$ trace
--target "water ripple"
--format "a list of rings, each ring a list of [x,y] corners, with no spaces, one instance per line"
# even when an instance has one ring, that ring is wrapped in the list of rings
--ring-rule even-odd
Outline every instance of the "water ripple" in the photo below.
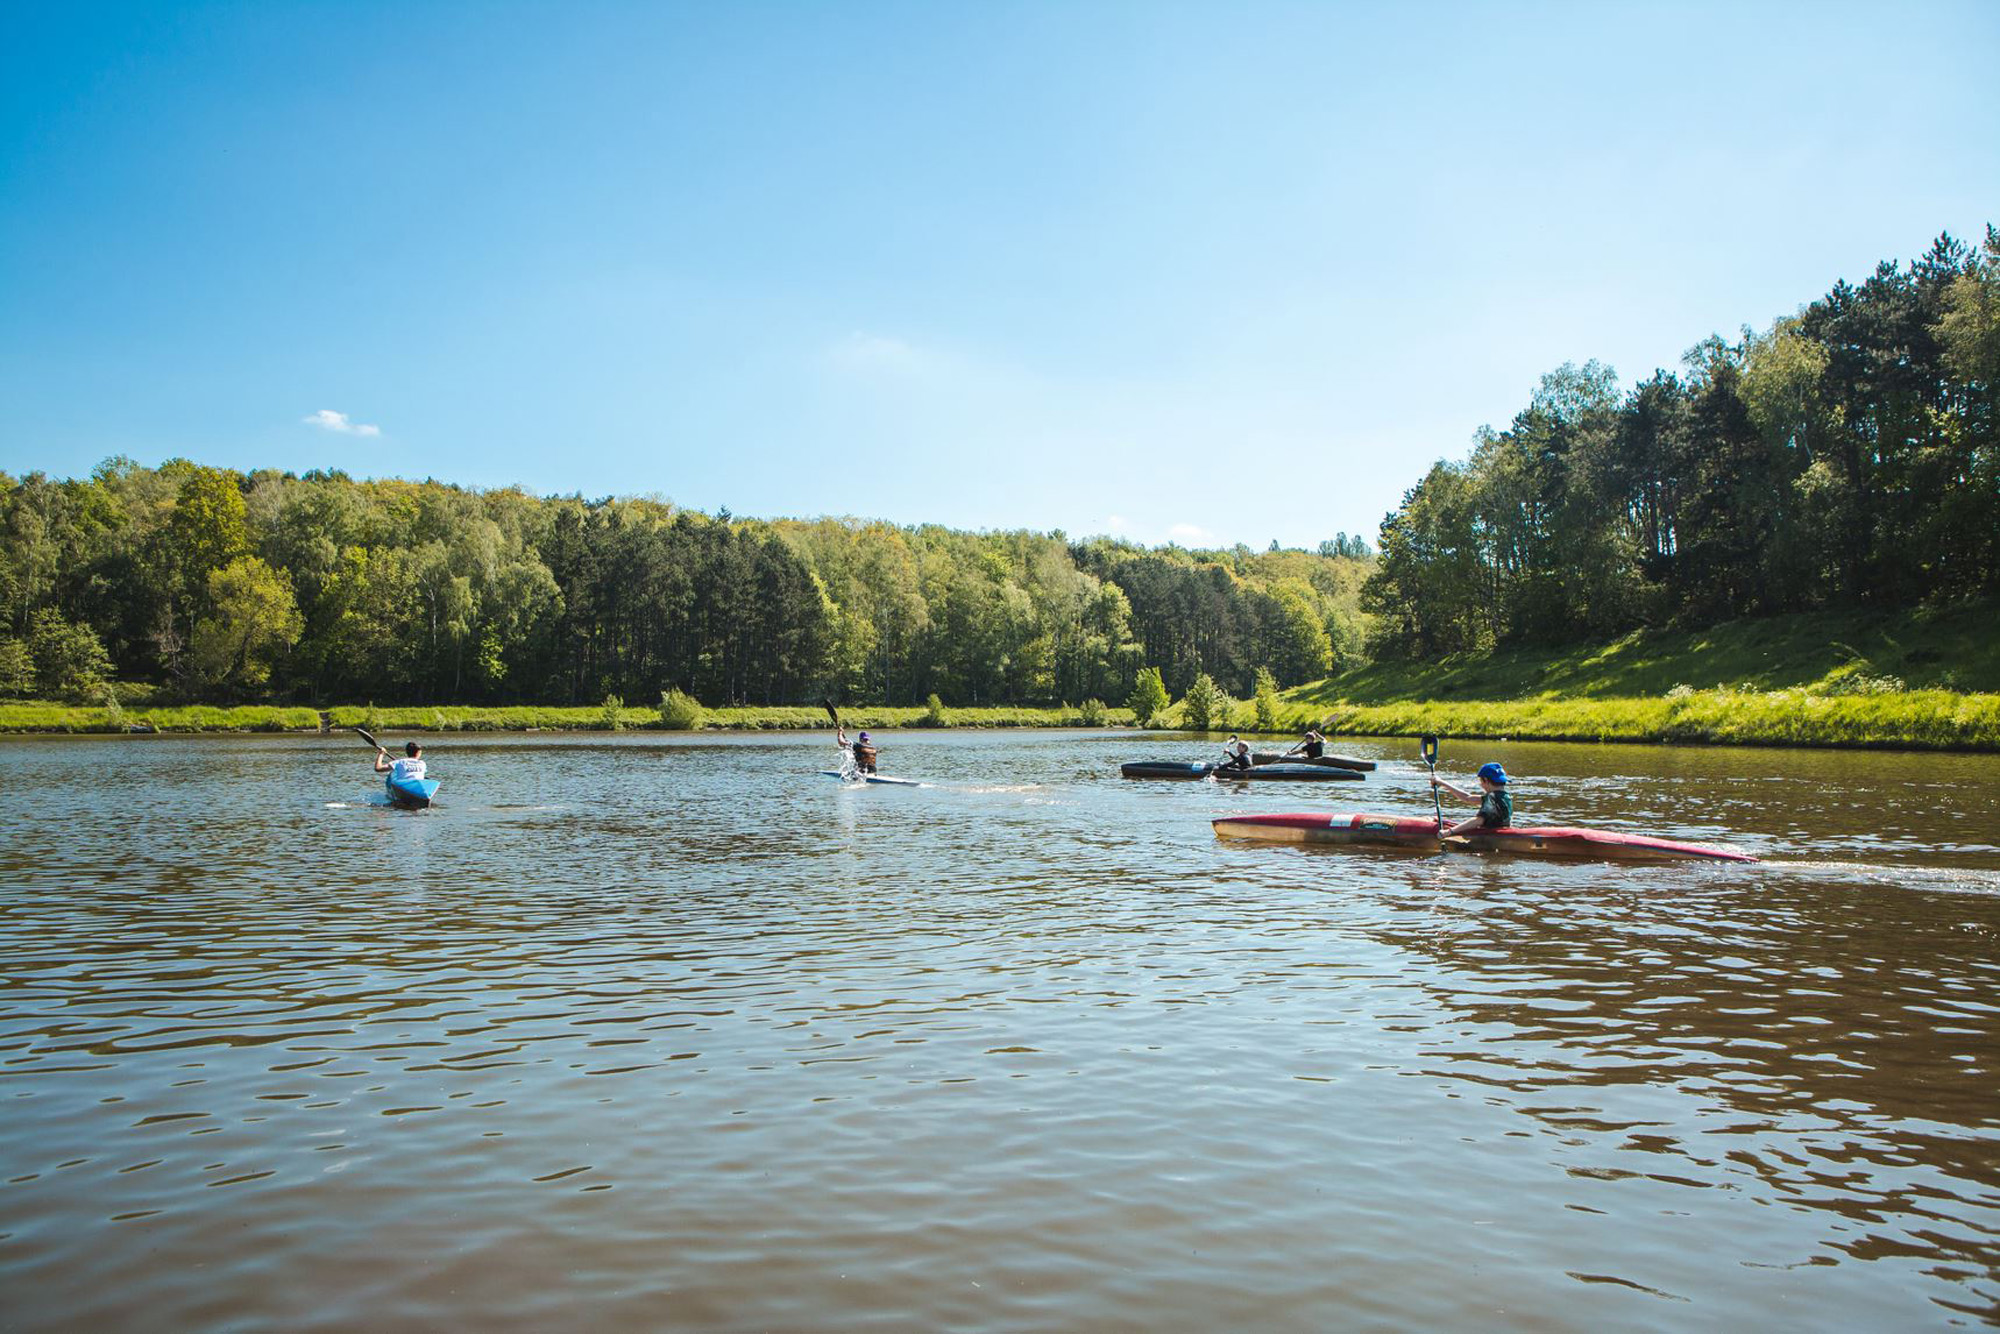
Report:
[[[418,817],[380,807],[357,748],[331,740],[4,741],[0,749],[0,1263],[11,1327],[594,1328],[1486,1327],[1524,1318],[1546,1330],[1671,1323],[1892,1328],[2000,1313],[1999,855],[1988,839],[1993,760],[1840,757],[1761,752],[1497,745],[1534,817],[1736,842],[1774,860],[1758,866],[1630,867],[1229,845],[1211,837],[1208,817],[1253,809],[1428,807],[1422,772],[1385,744],[1366,788],[1332,795],[1122,782],[1116,762],[1175,742],[1071,735],[897,734],[884,761],[926,787],[849,789],[823,780],[813,738],[439,738],[448,807]]]

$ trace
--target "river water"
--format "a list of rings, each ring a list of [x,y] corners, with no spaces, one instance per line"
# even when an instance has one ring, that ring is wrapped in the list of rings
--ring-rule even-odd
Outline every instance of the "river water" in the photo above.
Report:
[[[1366,783],[1228,786],[1120,780],[1121,759],[1206,757],[1207,742],[1107,734],[885,733],[882,767],[928,786],[848,788],[818,775],[834,752],[823,735],[434,737],[429,758],[446,806],[418,814],[388,810],[352,738],[18,739],[0,742],[0,1328],[51,1329],[1529,1330],[1909,1329],[2000,1324],[2000,758],[1445,742],[1447,773],[1498,757],[1516,774],[1518,822],[1598,825],[1743,846],[1764,863],[1640,866],[1221,842],[1212,815],[1293,809],[1430,810],[1410,743],[1341,743],[1384,764]]]

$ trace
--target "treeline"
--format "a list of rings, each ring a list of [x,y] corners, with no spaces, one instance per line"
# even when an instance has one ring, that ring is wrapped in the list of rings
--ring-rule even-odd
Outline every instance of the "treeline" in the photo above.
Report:
[[[594,704],[613,695],[644,702],[677,688],[709,705],[805,703],[828,695],[868,703],[1036,704],[1126,700],[1142,667],[1156,667],[1178,695],[1205,672],[1223,689],[1247,695],[1263,669],[1284,686],[1316,678],[1363,650],[1359,591],[1371,562],[1365,543],[1342,534],[1317,552],[1153,550],[1106,540],[1072,544],[1059,534],[975,533],[844,520],[747,521],[642,499],[539,498],[514,489],[479,491],[435,482],[359,481],[337,472],[240,474],[176,459],[156,469],[114,458],[83,480],[0,476],[0,695],[90,698],[109,682],[142,683],[183,699],[316,702]]]
[[[1908,266],[1885,262],[1859,287],[1845,283],[1763,333],[1705,340],[1687,353],[1681,372],[1660,371],[1623,394],[1612,371],[1594,362],[1555,370],[1505,431],[1482,430],[1468,459],[1437,463],[1382,525],[1379,564],[1364,592],[1363,605],[1378,615],[1372,647],[1388,655],[1425,658],[1507,644],[1551,644],[1605,638],[1640,626],[1711,624],[1725,619],[1862,603],[1891,607],[2000,592],[2000,443],[1995,434],[2000,389],[2000,232],[1990,226],[1977,252],[1946,235]]]

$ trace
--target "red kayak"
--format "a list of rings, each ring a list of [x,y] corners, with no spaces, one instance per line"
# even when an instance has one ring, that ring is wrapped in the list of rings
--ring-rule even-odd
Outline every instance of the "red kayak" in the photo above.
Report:
[[[1222,817],[1211,821],[1218,836],[1280,842],[1377,845],[1431,851],[1446,850],[1491,851],[1568,858],[1638,861],[1699,860],[1751,862],[1757,858],[1730,848],[1616,832],[1568,827],[1516,827],[1478,831],[1442,839],[1433,819],[1354,813],[1294,813]]]

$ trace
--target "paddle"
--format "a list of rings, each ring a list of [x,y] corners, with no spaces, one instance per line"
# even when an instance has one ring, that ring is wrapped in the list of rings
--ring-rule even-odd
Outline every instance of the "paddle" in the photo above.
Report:
[[[856,776],[858,766],[848,746],[841,745],[841,774],[844,782]],[[841,726],[839,715],[835,706],[830,699],[823,699],[821,704],[838,730]]]
[[[1438,829],[1442,831],[1442,820],[1441,805],[1435,781],[1435,764],[1438,747],[1438,737],[1433,734],[1424,734],[1420,740],[1420,752],[1432,779],[1432,788],[1435,816]]]
[[[1324,734],[1339,715],[1337,711],[1327,715],[1315,726],[1307,731],[1319,733],[1324,741]],[[1303,753],[1308,741],[1302,740],[1284,754],[1288,756]]]

